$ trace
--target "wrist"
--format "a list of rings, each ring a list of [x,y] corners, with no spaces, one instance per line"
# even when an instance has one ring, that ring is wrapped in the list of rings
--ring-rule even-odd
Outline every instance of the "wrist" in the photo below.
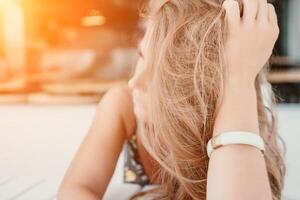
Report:
[[[217,114],[215,126],[213,135],[215,136],[225,131],[240,130],[251,132],[259,133],[258,121],[257,116],[257,95],[254,82],[248,81],[243,81],[239,79],[230,79],[230,81],[224,82],[224,88],[217,109]]]
[[[228,78],[224,83],[224,88],[225,92],[240,92],[255,91],[255,79],[251,79],[235,78]]]

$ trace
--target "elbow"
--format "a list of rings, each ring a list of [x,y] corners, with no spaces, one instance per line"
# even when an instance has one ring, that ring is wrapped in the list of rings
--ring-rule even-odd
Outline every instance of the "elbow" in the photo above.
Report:
[[[57,193],[57,200],[67,200],[72,199],[72,197],[76,196],[76,193],[79,193],[80,190],[73,186],[62,184],[59,188],[59,189]]]
[[[101,199],[101,195],[97,194],[89,189],[85,187],[78,185],[72,185],[62,184],[59,189],[57,195],[57,200],[97,200]]]

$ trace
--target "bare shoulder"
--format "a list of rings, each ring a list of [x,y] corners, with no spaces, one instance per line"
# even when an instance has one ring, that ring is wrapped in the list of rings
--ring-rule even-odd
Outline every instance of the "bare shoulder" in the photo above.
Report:
[[[127,132],[131,132],[131,130],[134,125],[135,120],[134,115],[131,110],[132,109],[131,96],[128,86],[121,86],[119,87],[113,88],[106,93],[101,100],[98,106],[91,126],[87,134],[71,164],[65,177],[60,190],[61,196],[70,195],[69,199],[73,199],[74,196],[73,192],[80,192],[77,188],[81,188],[95,192],[98,197],[103,195],[110,180],[112,175],[124,142],[127,136]],[[80,199],[88,199],[84,197]]]
[[[129,88],[127,84],[122,85],[116,86],[107,91],[105,95],[104,94],[104,98],[114,98],[112,99],[117,98],[122,98],[123,100],[130,101],[131,97],[131,93]],[[119,99],[115,99],[117,100]]]
[[[133,105],[131,92],[127,84],[122,85],[118,86],[112,88],[104,95],[97,108],[97,112],[104,109],[106,110],[110,110],[112,112],[116,112],[120,113],[121,116],[126,130],[127,138],[129,138],[134,131],[136,126],[135,121],[135,116],[133,110]]]
[[[117,109],[117,110],[122,112],[122,113],[131,111],[132,105],[132,100],[131,93],[129,87],[125,84],[123,85],[117,86],[112,88],[108,91],[105,94],[102,98],[98,106],[98,109],[101,109],[103,107],[111,106],[111,109]]]

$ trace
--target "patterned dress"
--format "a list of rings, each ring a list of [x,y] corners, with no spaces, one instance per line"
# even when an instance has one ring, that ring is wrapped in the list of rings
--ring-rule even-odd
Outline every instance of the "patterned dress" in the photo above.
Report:
[[[137,148],[137,139],[135,133],[127,143],[126,145],[125,158],[124,177],[124,182],[127,183],[138,184],[143,187],[146,185],[149,185],[149,178],[146,174],[142,164],[140,160]]]

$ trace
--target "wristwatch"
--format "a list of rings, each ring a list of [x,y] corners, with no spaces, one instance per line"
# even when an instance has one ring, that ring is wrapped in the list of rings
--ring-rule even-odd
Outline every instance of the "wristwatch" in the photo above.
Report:
[[[237,145],[235,144],[242,145],[249,145],[258,148],[263,154],[265,150],[264,142],[262,138],[258,134],[250,132],[240,131],[232,131],[230,132],[225,132],[218,135],[214,137],[210,140],[209,141],[207,145],[207,153],[209,157],[210,157],[213,151],[221,147],[228,145]]]

